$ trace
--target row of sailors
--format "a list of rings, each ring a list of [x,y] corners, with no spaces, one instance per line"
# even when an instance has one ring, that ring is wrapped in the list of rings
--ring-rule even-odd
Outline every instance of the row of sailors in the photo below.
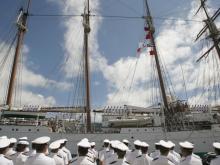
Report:
[[[148,149],[149,145],[145,142],[142,142],[139,140],[134,141],[135,150],[129,150],[129,141],[125,139],[121,142],[117,140],[110,141],[107,139],[104,140],[104,148],[100,152],[96,151],[94,142],[90,143],[88,139],[84,138],[77,144],[78,148],[78,156],[74,159],[72,159],[70,152],[65,146],[67,140],[65,139],[58,140],[53,142],[49,145],[50,137],[42,137],[35,139],[32,143],[32,151],[29,151],[28,146],[27,138],[20,138],[17,144],[16,151],[13,151],[13,146],[16,142],[16,139],[13,138],[9,139],[6,137],[0,137],[0,165],[69,165],[67,164],[75,165],[141,165],[202,165],[202,161],[197,155],[193,154],[194,145],[187,141],[178,143],[180,144],[182,158],[178,153],[174,151],[175,144],[170,141],[167,142],[162,139],[159,143],[155,143],[155,151],[148,155]],[[211,165],[220,165],[220,143],[213,143],[217,157],[211,161]],[[51,150],[50,156],[48,153],[48,145]],[[29,156],[26,154],[29,153]]]

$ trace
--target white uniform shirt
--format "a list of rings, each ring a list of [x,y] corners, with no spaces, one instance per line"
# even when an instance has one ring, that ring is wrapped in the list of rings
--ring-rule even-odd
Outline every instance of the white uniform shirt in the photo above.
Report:
[[[71,165],[94,165],[94,163],[88,158],[90,157],[84,156],[79,156],[78,158],[73,161]]]
[[[139,150],[132,150],[131,152],[126,155],[126,160],[131,164],[134,162],[135,158],[141,155],[141,151]]]
[[[13,163],[16,165],[24,165],[24,164],[26,161],[28,157],[29,156],[27,156],[20,152],[17,153],[12,156]]]
[[[15,152],[13,148],[9,148],[6,154],[5,155],[10,158],[11,158],[12,155],[16,154],[16,150]]]
[[[133,165],[150,165],[152,160],[153,159],[146,154],[143,154],[135,158]]]
[[[176,165],[178,165],[180,161],[180,159],[172,153],[170,151],[167,157],[168,159]]]
[[[118,160],[118,156],[117,153],[113,153],[110,157],[106,159],[104,164],[106,165],[110,165],[110,163]]]
[[[160,155],[160,156],[152,160],[151,165],[176,165],[170,161],[166,156]]]
[[[110,151],[108,147],[106,148],[105,148],[99,152],[99,156],[98,156],[100,161],[104,161],[109,153]]]
[[[25,165],[56,165],[54,159],[51,158],[47,156],[43,153],[38,153],[34,156],[29,157],[25,163]]]
[[[29,156],[35,156],[36,154],[36,150],[31,150],[29,154]]]
[[[3,154],[0,154],[0,164],[3,165],[14,165],[12,159],[11,161],[8,157],[7,159]]]
[[[194,157],[196,156],[190,155],[186,157],[183,157],[180,161],[179,165],[202,165],[202,163],[201,159]]]
[[[126,158],[122,159],[118,159],[111,162],[109,163],[112,165],[129,165],[129,162],[126,161]]]
[[[174,155],[180,160],[181,158],[180,154],[173,150],[170,150],[170,154],[171,153]]]
[[[150,154],[150,157],[154,159],[160,156],[160,151],[158,150],[156,150]]]
[[[63,158],[64,162],[65,165],[67,165],[69,163],[68,160],[67,154],[61,149],[58,150],[58,155],[59,155]]]
[[[220,165],[220,156],[218,155],[215,159],[211,160],[211,161],[210,165]]]
[[[56,165],[64,165],[64,161],[62,157],[58,155],[56,154],[58,153],[51,153],[50,156],[51,154],[51,159],[52,157],[55,161]]]
[[[68,161],[71,161],[73,159],[71,154],[70,150],[69,150],[65,147],[62,148],[62,149],[67,155]]]

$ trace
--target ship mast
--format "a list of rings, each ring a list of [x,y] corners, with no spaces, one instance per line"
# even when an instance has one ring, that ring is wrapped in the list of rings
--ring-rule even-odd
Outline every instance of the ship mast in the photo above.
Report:
[[[216,11],[212,17],[210,17],[206,8],[206,4],[204,3],[208,0],[201,0],[201,4],[199,8],[196,13],[197,14],[201,8],[202,9],[203,9],[205,13],[206,17],[206,21],[205,19],[204,21],[206,24],[201,30],[198,34],[196,38],[196,41],[205,33],[207,29],[208,29],[210,33],[209,37],[211,38],[213,42],[213,46],[210,47],[197,61],[197,62],[201,60],[204,57],[209,54],[210,51],[215,48],[220,61],[220,49],[219,45],[220,41],[220,32],[217,28],[214,22],[214,21],[220,14],[220,8]]]
[[[85,74],[84,72],[85,78],[85,85],[86,89],[85,98],[86,103],[85,108],[87,116],[87,132],[91,132],[91,122],[90,105],[90,83],[89,60],[89,54],[88,41],[90,30],[91,32],[90,25],[90,4],[89,0],[87,0],[86,6],[84,10],[83,18],[84,36],[84,51],[83,49],[85,64]]]
[[[162,95],[163,103],[166,110],[167,111],[169,111],[168,101],[167,100],[165,87],[162,74],[161,69],[160,62],[159,64],[159,59],[156,46],[154,36],[155,30],[149,7],[148,2],[149,1],[145,0],[146,10],[146,14],[147,14],[146,18],[146,22],[148,26],[149,30],[149,33],[151,37],[151,42],[153,49],[155,59],[158,75],[159,80],[160,84],[160,87]]]
[[[9,110],[10,110],[12,105],[13,93],[15,88],[16,76],[18,65],[19,60],[22,46],[24,38],[24,35],[27,29],[26,25],[27,23],[27,19],[29,14],[30,2],[32,0],[28,0],[28,3],[26,11],[24,11],[22,7],[20,10],[20,12],[17,21],[18,32],[17,35],[17,43],[15,51],[11,73],[9,81],[9,85],[8,90],[6,104],[7,105],[9,106]]]

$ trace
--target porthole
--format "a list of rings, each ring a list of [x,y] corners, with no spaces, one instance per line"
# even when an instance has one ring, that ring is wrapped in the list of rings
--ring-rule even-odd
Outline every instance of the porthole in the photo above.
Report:
[[[29,133],[31,130],[32,129],[28,129]]]
[[[136,129],[137,133],[139,130],[140,129]]]
[[[2,129],[3,128],[0,128],[0,132]]]
[[[39,132],[39,129],[36,130]]]
[[[16,130],[17,131],[18,131],[17,127]]]
[[[14,131],[14,128],[12,128],[12,131]]]
[[[129,132],[132,132],[130,131],[132,130],[128,129]]]
[[[144,130],[147,131],[147,129]]]

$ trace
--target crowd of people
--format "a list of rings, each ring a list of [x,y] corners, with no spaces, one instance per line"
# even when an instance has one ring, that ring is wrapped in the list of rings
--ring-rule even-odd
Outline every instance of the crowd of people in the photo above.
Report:
[[[2,136],[0,139],[0,165],[202,165],[202,160],[200,157],[193,153],[194,145],[188,141],[182,142],[178,142],[182,153],[178,153],[174,151],[175,145],[172,141],[167,141],[161,140],[157,143],[155,143],[155,151],[151,153],[148,153],[148,149],[149,145],[145,142],[138,140],[134,140],[134,150],[129,149],[130,143],[128,140],[124,139],[123,141],[115,140],[109,141],[111,140],[105,139],[103,142],[103,148],[101,151],[97,151],[95,147],[96,146],[95,142],[90,142],[86,137],[76,144],[78,148],[76,157],[72,158],[71,152],[66,148],[67,139],[62,139],[54,141],[50,143],[50,137],[45,136],[37,138],[31,142],[31,149],[29,149],[29,142],[27,137],[23,137],[18,139],[13,138],[9,138],[6,136]],[[213,144],[216,154],[214,158],[210,161],[210,165],[220,165],[220,143],[216,142]]]

